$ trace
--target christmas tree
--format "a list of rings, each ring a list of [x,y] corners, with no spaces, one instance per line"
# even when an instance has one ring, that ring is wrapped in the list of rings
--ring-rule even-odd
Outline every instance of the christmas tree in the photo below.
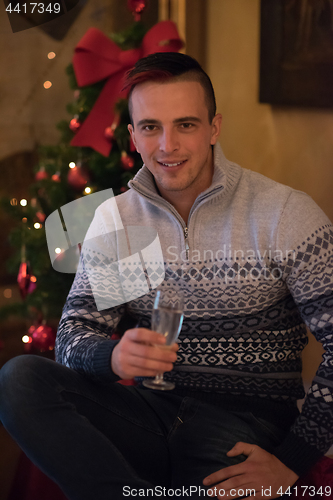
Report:
[[[139,17],[146,3],[132,0],[128,3],[135,17],[135,23],[125,31],[108,37],[95,28],[89,29],[76,48],[73,61],[66,70],[75,100],[66,107],[70,118],[59,123],[60,140],[56,146],[41,146],[35,172],[35,182],[29,186],[29,199],[0,199],[1,205],[16,223],[10,234],[10,243],[14,250],[7,266],[9,274],[18,274],[17,280],[23,300],[0,309],[0,321],[12,315],[30,318],[32,324],[25,339],[30,349],[41,351],[52,349],[54,345],[55,331],[48,325],[59,320],[64,303],[73,279],[73,274],[61,273],[53,269],[46,241],[45,221],[51,214],[70,202],[111,187],[115,196],[127,190],[127,183],[141,167],[142,161],[130,139],[127,127],[129,120],[128,105],[126,94],[122,89],[124,75],[140,57],[159,51],[178,51],[182,45],[175,26],[171,21],[160,22],[147,32]]]

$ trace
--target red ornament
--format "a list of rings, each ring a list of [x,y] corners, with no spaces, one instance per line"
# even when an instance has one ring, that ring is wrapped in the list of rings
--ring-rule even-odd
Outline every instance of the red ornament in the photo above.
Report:
[[[90,181],[90,178],[88,170],[84,167],[79,166],[81,165],[77,165],[73,168],[70,168],[67,177],[68,183],[72,189],[79,191],[82,191]]]
[[[31,338],[32,333],[36,330],[36,329],[38,325],[34,324],[35,325],[31,325],[28,330],[28,333]]]
[[[61,182],[60,175],[59,171],[58,173],[57,171],[56,173],[52,175],[51,179],[55,182]]]
[[[30,272],[29,263],[23,261],[20,265],[17,280],[22,297],[23,298],[25,298],[26,294],[30,281]]]
[[[47,172],[46,172],[44,167],[40,167],[42,168],[35,174],[35,179],[38,181],[40,181],[48,178],[49,176]]]
[[[78,117],[74,117],[70,122],[69,127],[74,133],[78,131],[81,126],[81,124],[79,120],[78,121]]]
[[[132,13],[136,22],[140,20],[142,12],[143,12],[147,5],[147,0],[128,0],[128,7]]]
[[[36,211],[36,216],[39,222],[42,223],[45,221],[46,217],[47,216],[43,213],[39,211],[37,213]]]
[[[107,127],[105,130],[105,136],[111,143],[114,139],[114,133],[120,122],[120,117],[119,113],[117,113],[111,126]]]
[[[17,280],[22,298],[25,299],[26,295],[31,293],[35,290],[37,281],[36,277],[31,274],[30,266],[29,262],[22,262],[20,266],[18,275]]]
[[[110,126],[105,129],[105,136],[111,143],[114,139],[114,131],[115,129],[111,126]]]
[[[124,151],[122,151],[121,156],[121,163],[124,170],[130,170],[133,168],[134,164],[134,159],[130,156]]]
[[[33,326],[29,328],[29,331],[31,339],[31,347],[41,351],[45,351],[54,349],[55,342],[56,336],[56,331],[51,327],[45,324],[38,326],[37,328]]]
[[[31,294],[36,288],[37,286],[36,281],[37,283],[37,279],[36,277],[32,275],[30,278],[30,282],[28,287],[27,294]]]

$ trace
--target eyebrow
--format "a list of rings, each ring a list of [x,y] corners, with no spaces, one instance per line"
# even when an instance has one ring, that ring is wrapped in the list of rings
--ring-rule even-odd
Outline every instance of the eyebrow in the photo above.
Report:
[[[172,121],[175,124],[187,122],[195,122],[200,123],[203,121],[199,118],[194,116],[188,116],[184,117],[178,118]],[[152,125],[160,125],[161,121],[160,120],[152,119],[141,119],[137,124],[137,126]]]

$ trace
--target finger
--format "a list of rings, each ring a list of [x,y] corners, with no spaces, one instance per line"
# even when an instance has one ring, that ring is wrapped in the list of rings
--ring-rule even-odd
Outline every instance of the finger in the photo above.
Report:
[[[166,338],[161,334],[151,330],[144,328],[132,328],[134,329],[127,330],[124,335],[123,338],[137,342],[151,344],[160,344],[162,345],[166,343]]]
[[[251,454],[256,450],[257,446],[252,444],[241,442],[237,442],[232,449],[227,452],[227,456],[237,456],[243,454],[247,456]]]
[[[131,368],[137,368],[146,370],[150,370],[157,373],[161,373],[167,371],[171,371],[173,368],[173,363],[171,362],[164,361],[146,358],[135,356],[128,356],[127,363]]]
[[[129,332],[126,338],[133,341],[142,343],[155,345],[156,344],[161,345],[165,345],[166,339],[164,335],[160,333],[150,330],[143,328],[133,328],[135,329],[129,330],[125,333]],[[176,352],[180,349],[178,343],[175,342],[169,346],[168,345],[168,349]]]
[[[126,350],[126,354],[131,356],[136,357],[142,358],[148,360],[155,360],[161,362],[170,363],[174,363],[177,359],[177,354],[173,351],[169,349],[162,349],[158,347],[142,344],[132,342],[128,344]]]
[[[176,343],[174,343],[170,346],[170,350],[172,350],[174,352],[178,352],[179,348],[179,344],[175,342]]]
[[[160,363],[155,361],[143,360],[137,357],[129,357],[124,365],[122,364],[121,374],[121,378],[132,378],[138,376],[144,376],[153,377],[160,373],[171,371],[173,367],[173,364]]]

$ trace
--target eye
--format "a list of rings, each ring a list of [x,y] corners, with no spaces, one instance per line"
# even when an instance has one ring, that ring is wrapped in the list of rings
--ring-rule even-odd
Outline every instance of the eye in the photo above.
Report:
[[[157,126],[152,124],[150,125],[145,125],[142,130],[145,131],[152,132],[150,131],[155,131],[157,128]]]
[[[183,122],[185,123],[181,123],[180,126],[180,127],[184,129],[188,129],[193,128],[194,125],[193,124],[188,122]]]

